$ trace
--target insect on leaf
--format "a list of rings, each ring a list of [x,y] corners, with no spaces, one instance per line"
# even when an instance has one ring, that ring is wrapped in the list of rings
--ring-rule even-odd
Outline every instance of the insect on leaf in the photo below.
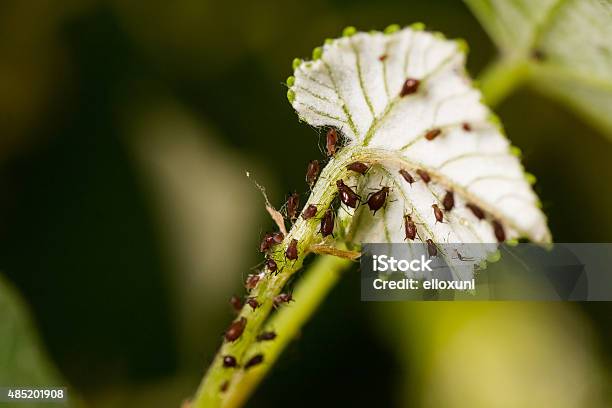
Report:
[[[437,33],[426,32],[418,25],[402,29],[392,26],[384,32],[354,33],[329,41],[321,48],[315,49],[313,61],[294,63],[294,76],[289,79],[288,97],[301,119],[311,125],[325,128],[334,127],[341,133],[344,146],[328,165],[337,165],[339,160],[360,160],[373,165],[364,176],[352,172],[343,180],[361,196],[362,203],[383,187],[390,187],[384,207],[374,213],[364,204],[355,210],[344,207],[339,211],[344,239],[355,242],[405,242],[404,220],[408,215],[417,228],[416,242],[425,242],[429,239],[437,243],[489,243],[522,237],[538,242],[550,241],[550,234],[537,197],[531,189],[532,175],[526,175],[519,159],[518,150],[509,144],[497,119],[481,101],[481,94],[473,85],[465,70],[466,48],[462,41],[447,40]],[[413,183],[399,173],[408,171]],[[441,211],[437,215],[433,205]]]

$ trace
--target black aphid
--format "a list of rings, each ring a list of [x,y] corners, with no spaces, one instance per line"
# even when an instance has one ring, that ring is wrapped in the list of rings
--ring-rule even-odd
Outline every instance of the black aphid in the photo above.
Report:
[[[335,222],[335,214],[332,208],[328,208],[325,213],[322,219],[321,218],[320,231],[321,235],[324,237],[331,235],[333,235],[334,226]]]
[[[235,311],[240,311],[240,310],[242,307],[243,303],[239,296],[233,295],[230,299],[230,303],[232,307]]]
[[[244,366],[245,369],[248,369],[252,367],[262,363],[264,359],[263,355],[261,354],[257,354],[247,361],[245,365]]]
[[[426,241],[427,245],[428,253],[430,257],[436,256],[437,254],[437,248],[433,241],[431,239],[427,239]]]
[[[287,216],[288,216],[290,220],[295,221],[296,217],[297,218],[300,202],[299,194],[297,192],[293,192],[288,198],[287,203]]]
[[[410,184],[414,183],[415,181],[412,175],[407,171],[403,169],[400,169],[399,172],[405,180],[407,182]]]
[[[298,242],[296,239],[292,239],[285,252],[285,254],[286,258],[290,260],[294,260],[298,259],[298,248],[297,246]]]
[[[254,310],[259,307],[259,302],[254,298],[248,297],[246,303]]]
[[[499,221],[495,220],[492,220],[492,223],[495,235],[498,242],[502,242],[505,241],[506,237],[505,231],[502,225]]]
[[[282,293],[274,297],[273,303],[275,307],[278,307],[280,304],[285,303],[291,302],[293,299],[291,294],[283,293]]]
[[[467,205],[466,203],[466,207],[471,210],[472,213],[480,220],[484,219],[485,217],[485,215],[482,209],[479,207],[473,204],[468,203]]]
[[[268,270],[272,272],[276,272],[277,270],[278,269],[277,264],[273,259],[267,258],[264,263]]]
[[[227,368],[237,367],[237,361],[235,357],[230,355],[227,355],[223,356],[223,366]]]
[[[400,97],[404,97],[406,96],[417,92],[420,84],[420,81],[416,79],[413,78],[409,78],[405,80],[405,81],[400,92]]]
[[[249,274],[245,282],[245,287],[247,290],[251,290],[255,288],[260,279],[260,275],[258,274]]]
[[[256,336],[257,341],[268,341],[272,340],[276,338],[276,333],[272,331],[266,331],[268,332],[263,332]]]
[[[417,173],[425,183],[429,183],[431,180],[429,173],[424,170],[420,169],[419,169],[415,171],[417,172]]]
[[[410,240],[414,240],[417,232],[416,225],[412,220],[410,215],[406,214],[404,216],[405,238],[405,240],[410,239]]]
[[[362,162],[354,162],[348,165],[347,164],[347,169],[363,175],[364,174],[368,171],[369,167],[368,165]]]
[[[230,326],[225,333],[225,339],[230,342],[237,340],[242,334],[246,325],[247,321],[246,317],[241,317],[233,322],[232,322]]]
[[[443,221],[443,213],[442,211],[437,204],[433,204],[432,206],[437,223],[438,222],[442,223]]]
[[[312,188],[316,181],[320,171],[320,165],[318,160],[313,160],[308,163],[306,175],[306,181],[308,185]]]
[[[448,190],[445,195],[442,201],[443,206],[446,211],[450,211],[453,209],[454,205],[454,195],[452,191]]]
[[[307,220],[314,217],[315,216],[317,212],[317,208],[316,205],[312,204],[310,204],[303,210],[302,214],[302,218],[305,220]]]
[[[338,179],[336,183],[340,198],[343,203],[349,207],[356,208],[360,199],[359,195],[356,194],[350,187],[346,185],[342,179]]]
[[[441,130],[437,128],[436,128],[429,130],[425,135],[425,139],[429,141],[431,141],[433,140],[441,134]]]
[[[374,212],[374,213],[385,205],[389,192],[389,187],[385,186],[378,191],[370,195],[367,201],[368,206],[370,210]]]
[[[330,129],[329,129],[326,135],[326,143],[327,155],[329,156],[333,156],[336,152],[337,148],[338,136],[336,129],[332,128]]]

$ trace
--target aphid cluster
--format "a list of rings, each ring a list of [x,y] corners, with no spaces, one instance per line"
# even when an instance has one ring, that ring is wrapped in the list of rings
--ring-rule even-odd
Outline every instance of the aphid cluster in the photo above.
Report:
[[[445,218],[444,213],[449,212],[455,208],[455,200],[453,191],[447,190],[440,203],[442,207],[437,203],[431,205],[436,222],[443,223]],[[405,214],[404,218],[405,240],[414,240],[417,234],[417,230],[416,225],[410,214]],[[491,223],[495,237],[500,243],[506,240],[506,234],[503,225],[497,219],[492,219]],[[473,203],[464,204],[472,213],[479,220],[485,219],[486,215],[482,209]],[[406,169],[400,169],[399,173],[407,183],[412,184],[416,181],[414,178]],[[422,169],[417,169],[416,172],[423,182],[427,184],[431,181],[431,177],[428,172]],[[435,252],[435,244],[427,242],[430,255]],[[466,131],[472,130],[466,122],[463,126]]]
[[[364,199],[341,178],[335,181],[337,196],[327,208],[314,204],[309,204],[301,210],[299,192],[289,193],[284,209],[286,217],[292,224],[300,218],[307,222],[315,221],[319,223],[319,233],[322,238],[333,236],[336,219],[336,211],[334,203],[338,204],[336,199],[347,207],[357,209],[360,204],[367,205],[374,215],[388,203],[391,192],[391,187],[381,185],[379,189],[371,193]],[[281,231],[266,233],[261,239],[259,250],[266,255],[263,262],[264,270],[258,273],[248,275],[245,282],[245,288],[249,291],[254,290],[266,273],[279,273],[279,267],[275,259],[279,259],[281,253],[287,261],[297,261],[300,256],[300,244],[297,239],[285,236]],[[435,221],[441,223],[445,223],[445,214],[453,210],[456,205],[453,191],[447,190],[441,201],[431,205]],[[399,173],[405,182],[411,185],[416,182],[421,181],[426,184],[432,181],[430,174],[424,169],[400,169]],[[240,339],[247,324],[247,317],[241,316],[234,320],[224,334],[226,342],[234,342]],[[325,153],[327,157],[333,157],[339,149],[339,133],[337,129],[331,128],[326,131],[325,144]],[[246,303],[251,309],[254,314],[261,305],[255,296],[247,296],[244,300],[233,295],[229,302],[235,311],[240,311]],[[320,160],[311,160],[306,167],[305,181],[312,190],[319,177],[321,168]],[[404,214],[403,221],[405,240],[414,241],[419,235],[417,225],[411,214]],[[399,94],[401,98],[417,93],[421,84],[418,79],[408,78],[404,82]],[[353,161],[347,165],[346,169],[358,176],[366,175],[371,169],[372,165],[361,161]],[[272,302],[275,309],[294,300],[291,293],[281,293],[273,298]],[[498,220],[493,219],[491,223],[494,234],[498,241],[505,241],[506,235],[503,226]],[[264,354],[257,354],[248,358],[242,365],[245,370],[262,363],[264,359]],[[240,367],[236,357],[229,355],[223,355],[221,361],[222,366],[226,368]],[[273,341],[278,335],[273,331],[263,331],[256,335],[256,340],[260,342]],[[480,220],[486,218],[484,211],[473,203],[467,203],[466,207]],[[432,142],[444,132],[439,128],[430,128],[423,137]],[[429,256],[437,256],[438,248],[432,239],[425,239]],[[470,123],[464,123],[460,125],[465,132],[472,131]],[[221,392],[226,391],[230,383],[226,381],[221,386]],[[382,54],[378,60],[383,61],[388,57]]]

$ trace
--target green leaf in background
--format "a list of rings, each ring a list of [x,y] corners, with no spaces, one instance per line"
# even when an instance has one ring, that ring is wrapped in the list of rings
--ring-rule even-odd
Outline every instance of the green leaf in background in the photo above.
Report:
[[[565,408],[607,408],[606,386],[608,379],[595,348],[590,328],[571,307],[559,302],[382,302],[377,304],[380,328],[410,373],[400,380],[401,397],[405,407],[419,406],[428,407],[461,408],[519,407],[524,408],[546,407]]]
[[[509,93],[518,82],[527,81],[538,90],[563,102],[575,109],[612,138],[612,39],[612,1],[608,0],[465,0],[469,6],[501,51],[500,62],[492,66],[483,76],[483,90],[490,103],[496,103]]]
[[[42,349],[41,344],[25,306],[17,292],[0,274],[0,387],[20,386],[25,387],[65,387],[66,383],[58,373]],[[42,406],[40,401],[29,403],[20,403],[19,406],[24,408]]]

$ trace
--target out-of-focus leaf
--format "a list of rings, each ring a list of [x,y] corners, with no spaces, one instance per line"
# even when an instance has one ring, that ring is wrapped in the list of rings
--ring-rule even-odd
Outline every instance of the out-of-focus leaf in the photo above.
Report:
[[[528,66],[527,73],[531,84],[546,94],[557,98],[578,111],[612,137],[612,48],[612,0],[465,0],[501,51],[502,58],[515,61],[524,61]]]
[[[22,300],[14,288],[0,275],[0,385],[6,387],[19,386],[26,387],[42,387],[49,386],[65,387],[66,383],[62,379],[44,351],[25,306]],[[21,403],[19,407],[41,407],[40,401],[30,403]]]
[[[570,408],[590,407],[600,408],[605,406],[605,373],[594,349],[592,333],[586,322],[561,303],[493,302],[442,302],[400,303],[378,304],[377,324],[412,375],[404,378],[403,392],[404,406],[415,406],[456,408],[468,406],[472,408],[497,407],[540,407],[544,406]]]
[[[200,358],[195,358],[206,346],[213,347],[218,339],[209,333],[219,330],[215,325],[217,316],[211,310],[228,310],[227,300],[241,278],[239,271],[249,270],[250,255],[255,253],[256,249],[251,238],[259,233],[257,215],[264,216],[263,203],[258,191],[244,174],[245,169],[253,170],[260,177],[264,172],[250,159],[228,149],[215,141],[218,136],[212,128],[194,117],[185,109],[171,100],[150,101],[149,107],[129,113],[128,130],[132,137],[131,145],[142,168],[143,180],[150,185],[158,222],[174,268],[171,278],[177,315],[175,319],[183,362],[186,366],[199,363]],[[134,106],[142,104],[138,99]]]

